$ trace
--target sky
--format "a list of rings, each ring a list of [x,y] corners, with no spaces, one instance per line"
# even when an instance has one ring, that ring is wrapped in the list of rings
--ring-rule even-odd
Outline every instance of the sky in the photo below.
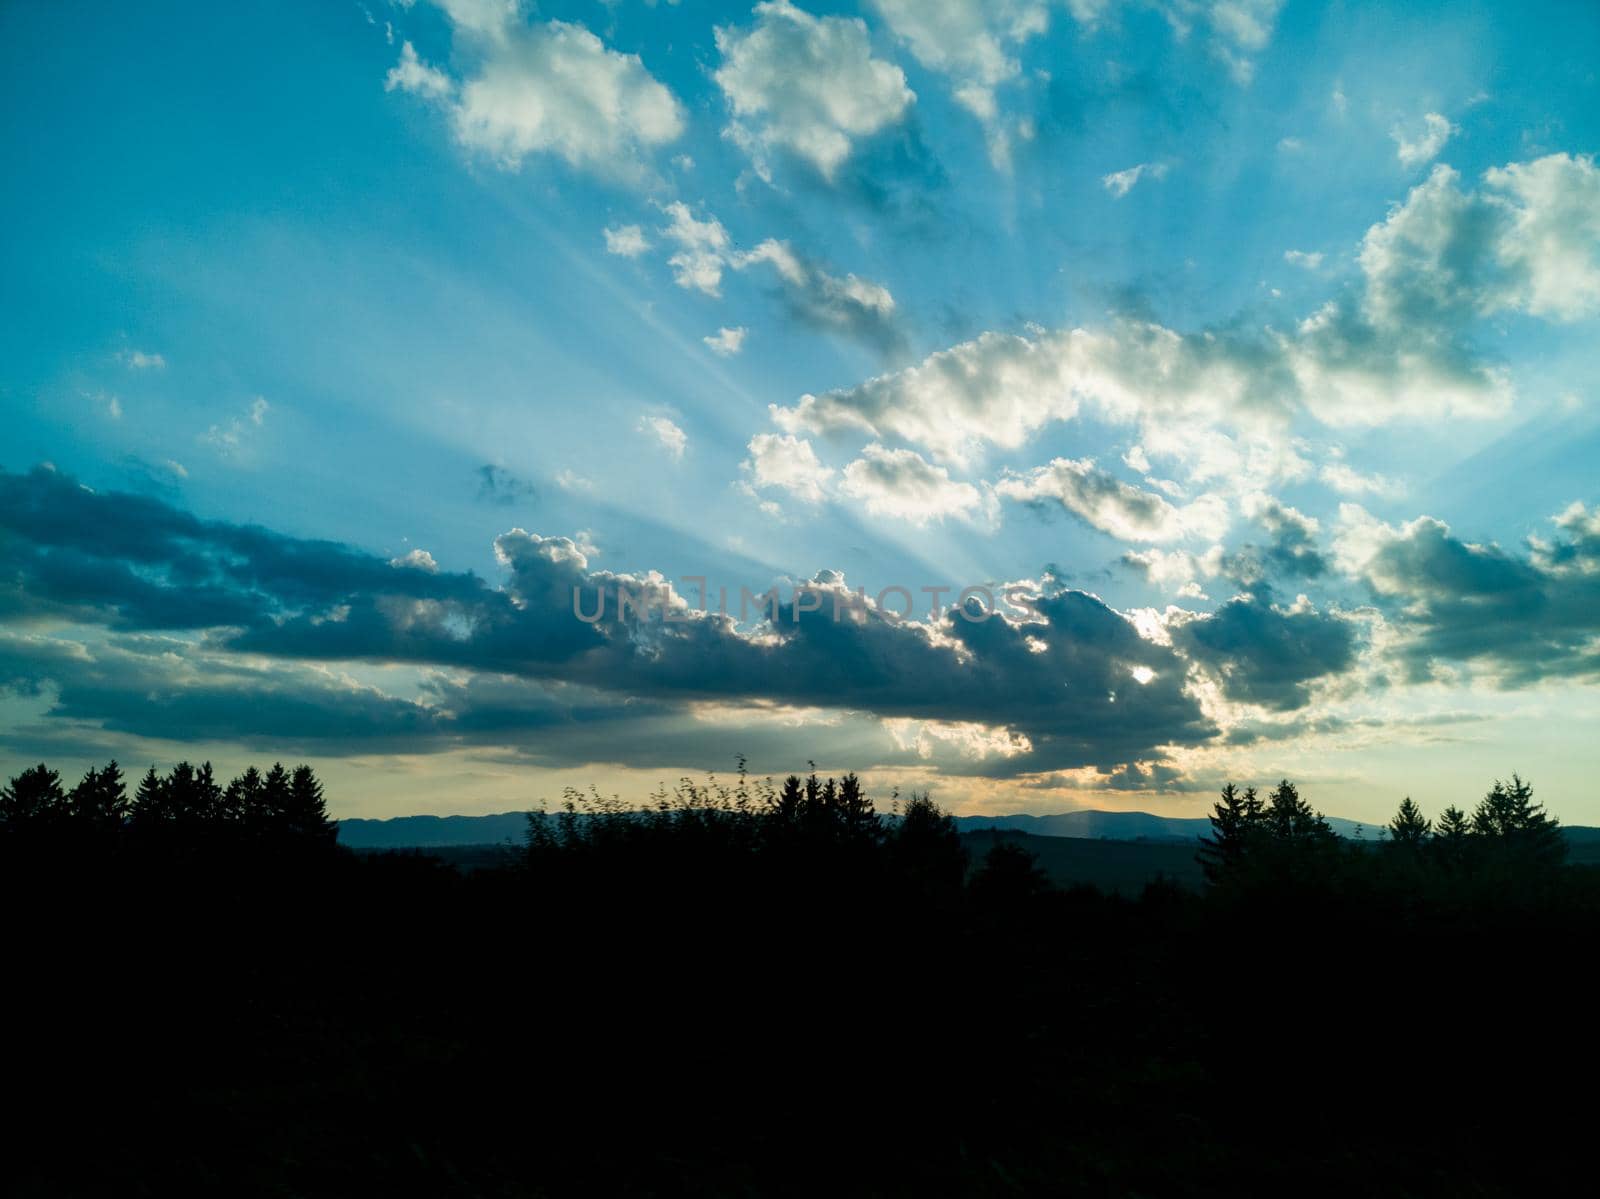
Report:
[[[857,4],[428,0],[61,6],[13,0],[0,16],[0,770],[46,760],[70,775],[113,755],[130,770],[208,757],[224,772],[279,758],[317,764],[336,816],[508,811],[590,785],[635,800],[681,775],[857,770],[877,796],[916,789],[965,814],[1107,808],[1200,815],[1222,782],[1294,779],[1324,812],[1377,823],[1408,793],[1432,813],[1518,770],[1568,823],[1600,824],[1595,728],[1600,727],[1600,9],[1584,4],[1321,4],[1286,0],[863,0]]]

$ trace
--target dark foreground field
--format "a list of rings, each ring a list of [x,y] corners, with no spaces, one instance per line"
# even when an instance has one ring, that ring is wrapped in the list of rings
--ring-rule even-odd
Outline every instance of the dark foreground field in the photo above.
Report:
[[[1151,886],[1132,898],[1057,887],[1006,839],[970,871],[954,825],[920,800],[890,824],[861,806],[744,809],[733,806],[551,819],[517,857],[464,872],[418,855],[354,855],[323,840],[264,842],[224,825],[6,838],[0,845],[8,926],[6,1171],[11,1194],[136,1195],[1241,1194],[1507,1195],[1551,1192],[1591,1175],[1589,1081],[1597,1072],[1588,953],[1600,928],[1600,886],[1590,869],[1525,858],[1514,839],[1480,835],[1460,867],[1429,849],[1357,854],[1324,837],[1250,840],[1203,891]]]

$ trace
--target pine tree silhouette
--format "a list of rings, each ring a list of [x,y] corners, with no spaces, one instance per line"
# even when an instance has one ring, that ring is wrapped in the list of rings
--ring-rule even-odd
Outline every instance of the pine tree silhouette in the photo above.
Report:
[[[84,829],[105,832],[120,831],[128,815],[129,806],[125,783],[118,763],[114,759],[102,770],[89,769],[68,797],[73,822]]]
[[[59,824],[68,814],[67,798],[61,787],[59,774],[42,763],[23,771],[0,790],[0,826],[15,830],[38,829]]]
[[[1387,827],[1391,845],[1412,850],[1417,850],[1429,841],[1432,831],[1432,826],[1409,796],[1404,798],[1393,821]]]

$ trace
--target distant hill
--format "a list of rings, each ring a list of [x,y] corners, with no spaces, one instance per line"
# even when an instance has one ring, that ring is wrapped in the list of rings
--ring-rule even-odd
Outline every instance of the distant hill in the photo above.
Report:
[[[448,816],[418,815],[381,819],[344,819],[339,824],[339,842],[360,849],[421,848],[494,844],[509,840],[520,843],[526,831],[526,814],[521,811],[479,816],[454,815]],[[1165,817],[1147,813],[1084,810],[1044,815],[957,816],[955,820],[961,832],[1006,829],[1047,837],[1122,840],[1157,840],[1191,842],[1210,832],[1208,819]],[[1355,834],[1356,822],[1330,817],[1334,830],[1347,837]],[[1367,837],[1376,836],[1372,826],[1363,826]],[[1600,841],[1600,830],[1591,830]]]
[[[955,818],[962,832],[999,828],[1015,830],[1041,836],[1132,841],[1157,840],[1191,842],[1209,834],[1211,825],[1206,817],[1186,818],[1158,816],[1151,813],[1081,810],[1047,815],[959,816]],[[1354,837],[1359,829],[1365,839],[1376,839],[1376,828],[1372,825],[1330,816],[1329,823],[1340,836]]]
[[[497,844],[505,841],[522,842],[527,829],[527,814],[522,811],[479,816],[453,815],[449,816],[417,815],[380,819],[345,819],[339,821],[338,838],[340,843],[354,849],[432,848]]]
[[[1168,817],[1141,812],[1083,810],[1043,815],[955,816],[957,826],[963,834],[994,829],[1010,830],[1041,837],[1128,841],[1156,841],[1191,843],[1210,832],[1208,819]],[[356,849],[430,848],[493,845],[509,840],[520,845],[526,831],[526,814],[521,811],[479,816],[446,816],[418,815],[381,819],[346,819],[339,822],[340,843]],[[1600,827],[1570,826],[1564,830],[1572,847],[1600,853]],[[1353,837],[1359,828],[1365,840],[1376,841],[1379,827],[1330,816],[1329,822],[1340,836]],[[1575,860],[1588,860],[1588,855],[1575,853]]]

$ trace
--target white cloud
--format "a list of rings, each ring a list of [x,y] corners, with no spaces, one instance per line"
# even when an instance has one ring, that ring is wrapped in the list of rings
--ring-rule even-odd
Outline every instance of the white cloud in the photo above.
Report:
[[[1284,253],[1284,260],[1292,265],[1299,266],[1312,271],[1319,269],[1324,261],[1324,254],[1320,252],[1304,252],[1296,250],[1289,250]]]
[[[1056,502],[1094,528],[1124,541],[1162,542],[1193,536],[1214,540],[1225,532],[1229,521],[1227,505],[1220,497],[1206,496],[1180,509],[1160,496],[1123,482],[1095,465],[1092,459],[1069,460],[1059,458],[1024,475],[1009,475],[994,486],[999,496],[1035,505]]]
[[[1342,495],[1357,496],[1368,494],[1387,496],[1398,494],[1401,488],[1392,480],[1380,475],[1361,473],[1343,462],[1334,462],[1323,466],[1318,473],[1320,479],[1332,489]]]
[[[1122,557],[1122,562],[1140,571],[1148,581],[1181,597],[1202,600],[1209,598],[1200,587],[1199,580],[1217,577],[1221,573],[1224,555],[1223,547],[1217,543],[1198,555],[1186,550],[1166,550],[1155,548],[1125,552]]]
[[[636,427],[639,431],[653,436],[675,461],[681,461],[687,448],[687,435],[673,420],[660,416],[641,417]]]
[[[751,29],[717,26],[714,37],[723,60],[713,76],[728,100],[734,117],[727,134],[749,153],[759,175],[770,180],[772,151],[787,150],[811,164],[829,181],[852,151],[855,142],[899,121],[915,98],[898,65],[872,57],[870,33],[860,18],[816,17],[783,0],[757,4]]]
[[[740,468],[746,479],[746,487],[752,491],[773,488],[787,491],[809,504],[817,504],[826,498],[826,485],[834,472],[821,463],[809,441],[784,434],[761,433],[753,437],[748,444],[748,457]]]
[[[1103,176],[1101,181],[1104,187],[1116,198],[1125,197],[1141,179],[1147,175],[1151,178],[1157,180],[1163,179],[1168,169],[1165,163],[1141,163],[1129,168]]]
[[[663,208],[671,222],[662,232],[663,237],[680,248],[668,259],[676,282],[682,288],[697,290],[712,296],[719,296],[723,271],[730,263],[732,244],[727,231],[714,216],[700,221],[682,201],[674,201]]]
[[[1441,114],[1429,112],[1423,118],[1421,131],[1413,141],[1407,128],[1397,125],[1391,131],[1391,136],[1397,144],[1397,156],[1402,166],[1409,168],[1426,164],[1436,157],[1450,138],[1458,129]]]
[[[554,480],[557,486],[566,491],[573,493],[582,493],[591,492],[595,489],[593,481],[568,469],[564,469],[557,474]]]
[[[646,238],[640,226],[636,224],[608,227],[603,230],[607,252],[611,254],[631,258],[640,256],[651,248],[651,244]]]
[[[845,466],[839,488],[842,497],[860,502],[869,514],[905,520],[920,525],[959,516],[966,517],[975,514],[983,504],[983,496],[973,484],[951,480],[947,470],[929,463],[911,449],[889,450],[875,443],[864,448],[862,456]]]
[[[888,288],[850,273],[841,278],[797,255],[788,242],[769,238],[752,250],[734,255],[730,264],[740,271],[763,263],[772,265],[785,285],[786,298],[795,314],[813,325],[885,346],[895,343],[899,335],[895,325],[896,303]]]
[[[445,73],[423,62],[419,57],[411,41],[405,41],[402,46],[400,61],[385,75],[385,91],[401,91],[417,95],[429,100],[443,100],[454,93],[454,83]]]
[[[428,551],[418,548],[413,548],[404,555],[391,559],[389,565],[396,568],[421,570],[427,573],[437,573],[439,569],[438,564]]]
[[[679,249],[668,259],[678,286],[720,297],[724,270],[742,271],[764,265],[772,267],[782,285],[784,298],[795,316],[816,327],[850,336],[885,349],[899,343],[895,298],[886,287],[851,273],[840,277],[796,252],[787,240],[767,239],[748,251],[738,249],[722,224],[713,216],[697,219],[686,204],[676,200],[662,209],[671,219],[660,235]]]
[[[245,448],[252,429],[259,429],[264,425],[265,417],[270,408],[268,401],[261,397],[255,397],[242,416],[233,418],[224,425],[213,424],[200,439],[225,457],[235,456]]]
[[[120,360],[131,370],[164,369],[167,364],[163,354],[132,349],[124,352],[119,355]]]
[[[740,353],[748,330],[742,327],[720,327],[716,334],[704,337],[702,340],[712,352],[722,357],[731,357]]]
[[[513,0],[442,0],[458,39],[476,62],[459,84],[440,70],[422,62],[409,42],[403,45],[400,62],[386,76],[385,89],[408,91],[447,108],[459,144],[489,156],[505,169],[516,170],[529,155],[553,154],[576,168],[623,177],[642,177],[648,152],[677,138],[684,128],[684,113],[677,99],[646,70],[638,56],[613,51],[582,25],[559,21],[524,25]]]
[[[922,66],[950,77],[954,99],[985,124],[992,162],[1001,167],[1008,165],[1012,134],[1027,136],[1029,126],[1020,122],[1008,130],[1002,122],[995,89],[1018,78],[1022,68],[1010,50],[1048,28],[1048,4],[1043,0],[942,0],[936,4],[923,0],[872,0],[874,8]]]

